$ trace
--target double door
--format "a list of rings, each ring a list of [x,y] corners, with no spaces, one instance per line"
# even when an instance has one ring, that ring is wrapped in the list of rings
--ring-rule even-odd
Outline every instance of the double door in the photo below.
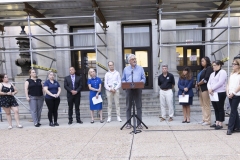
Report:
[[[190,68],[192,72],[194,79],[194,84],[196,81],[197,75],[202,68],[201,65],[201,58],[204,57],[204,46],[178,46],[180,47],[176,47],[177,61],[177,69],[179,72],[183,72],[182,71],[186,66]]]
[[[96,55],[95,50],[84,50],[82,51],[74,51],[74,53],[72,55],[72,65],[75,67],[76,71],[76,75],[82,76],[81,77],[82,79],[83,89],[81,90],[85,91],[89,91],[87,83],[88,79],[88,72],[89,68],[92,68],[96,70]]]

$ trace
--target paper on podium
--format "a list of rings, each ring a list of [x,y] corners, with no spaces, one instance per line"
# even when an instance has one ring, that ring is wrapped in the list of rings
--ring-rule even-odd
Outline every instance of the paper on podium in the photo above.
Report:
[[[209,94],[210,100],[213,101],[219,101],[218,93],[217,92],[213,92],[213,95]]]
[[[188,103],[189,101],[189,95],[186,95],[182,96],[184,95],[179,95],[179,102],[182,103]]]
[[[102,98],[101,95],[99,95],[97,100],[96,96],[95,95],[92,99],[94,105],[102,102]]]

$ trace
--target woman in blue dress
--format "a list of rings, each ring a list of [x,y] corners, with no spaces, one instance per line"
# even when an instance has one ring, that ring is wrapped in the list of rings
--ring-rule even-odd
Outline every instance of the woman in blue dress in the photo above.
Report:
[[[194,96],[192,88],[193,84],[193,79],[191,71],[189,67],[185,67],[183,70],[181,75],[180,76],[178,83],[178,89],[179,87],[178,95],[189,95],[189,101],[186,103],[179,103],[182,105],[183,111],[184,121],[183,119],[182,123],[190,123],[190,105],[192,105],[193,97]]]
[[[100,78],[98,77],[96,77],[96,73],[94,69],[92,68],[90,68],[88,73],[89,75],[88,84],[90,92],[89,97],[90,103],[91,117],[92,119],[91,123],[94,123],[94,110],[99,110],[100,118],[100,123],[101,123],[105,122],[102,119],[102,102],[100,103],[98,103],[94,105],[92,99],[94,97],[96,97],[97,100],[101,94],[101,84],[102,82]]]

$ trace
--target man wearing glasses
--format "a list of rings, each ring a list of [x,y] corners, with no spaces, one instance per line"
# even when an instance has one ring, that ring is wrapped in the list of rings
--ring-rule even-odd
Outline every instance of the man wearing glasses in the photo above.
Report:
[[[124,68],[122,78],[122,82],[132,82],[133,79],[133,82],[141,82],[145,83],[146,80],[144,71],[142,67],[138,65],[137,64],[136,58],[134,54],[130,54],[128,57],[128,61],[130,65]],[[127,121],[131,116],[132,102],[133,100],[136,105],[138,119],[142,120],[142,89],[136,89],[130,90],[132,89],[127,89],[126,92],[126,103],[127,109],[126,111]],[[142,122],[138,121],[137,122],[138,129],[142,129],[143,127],[139,124]],[[125,128],[130,129],[131,127],[131,122],[125,126],[127,127]]]
[[[120,123],[122,121],[120,117],[120,113],[119,98],[119,89],[121,86],[121,80],[119,72],[114,69],[114,63],[113,61],[109,61],[108,63],[109,71],[105,74],[105,78],[104,85],[105,86],[108,103],[108,118],[107,122],[109,123],[111,120],[112,104],[112,100],[114,97],[114,100],[116,108],[117,119]]]

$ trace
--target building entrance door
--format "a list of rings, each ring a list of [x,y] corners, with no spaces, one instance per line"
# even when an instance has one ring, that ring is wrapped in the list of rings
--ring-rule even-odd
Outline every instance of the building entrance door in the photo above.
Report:
[[[191,69],[193,74],[194,79],[194,83],[195,85],[197,75],[199,71],[200,71],[202,67],[201,66],[201,58],[204,57],[204,47],[202,46],[183,46],[185,47],[178,46],[180,47],[176,47],[177,59],[177,70],[180,72],[187,66]]]
[[[75,51],[72,55],[72,64],[75,68],[76,70],[76,74],[81,76],[82,79],[83,89],[81,90],[85,91],[89,91],[87,83],[88,79],[88,72],[89,68],[92,68],[96,70],[96,54],[94,50],[83,50],[81,51]]]

